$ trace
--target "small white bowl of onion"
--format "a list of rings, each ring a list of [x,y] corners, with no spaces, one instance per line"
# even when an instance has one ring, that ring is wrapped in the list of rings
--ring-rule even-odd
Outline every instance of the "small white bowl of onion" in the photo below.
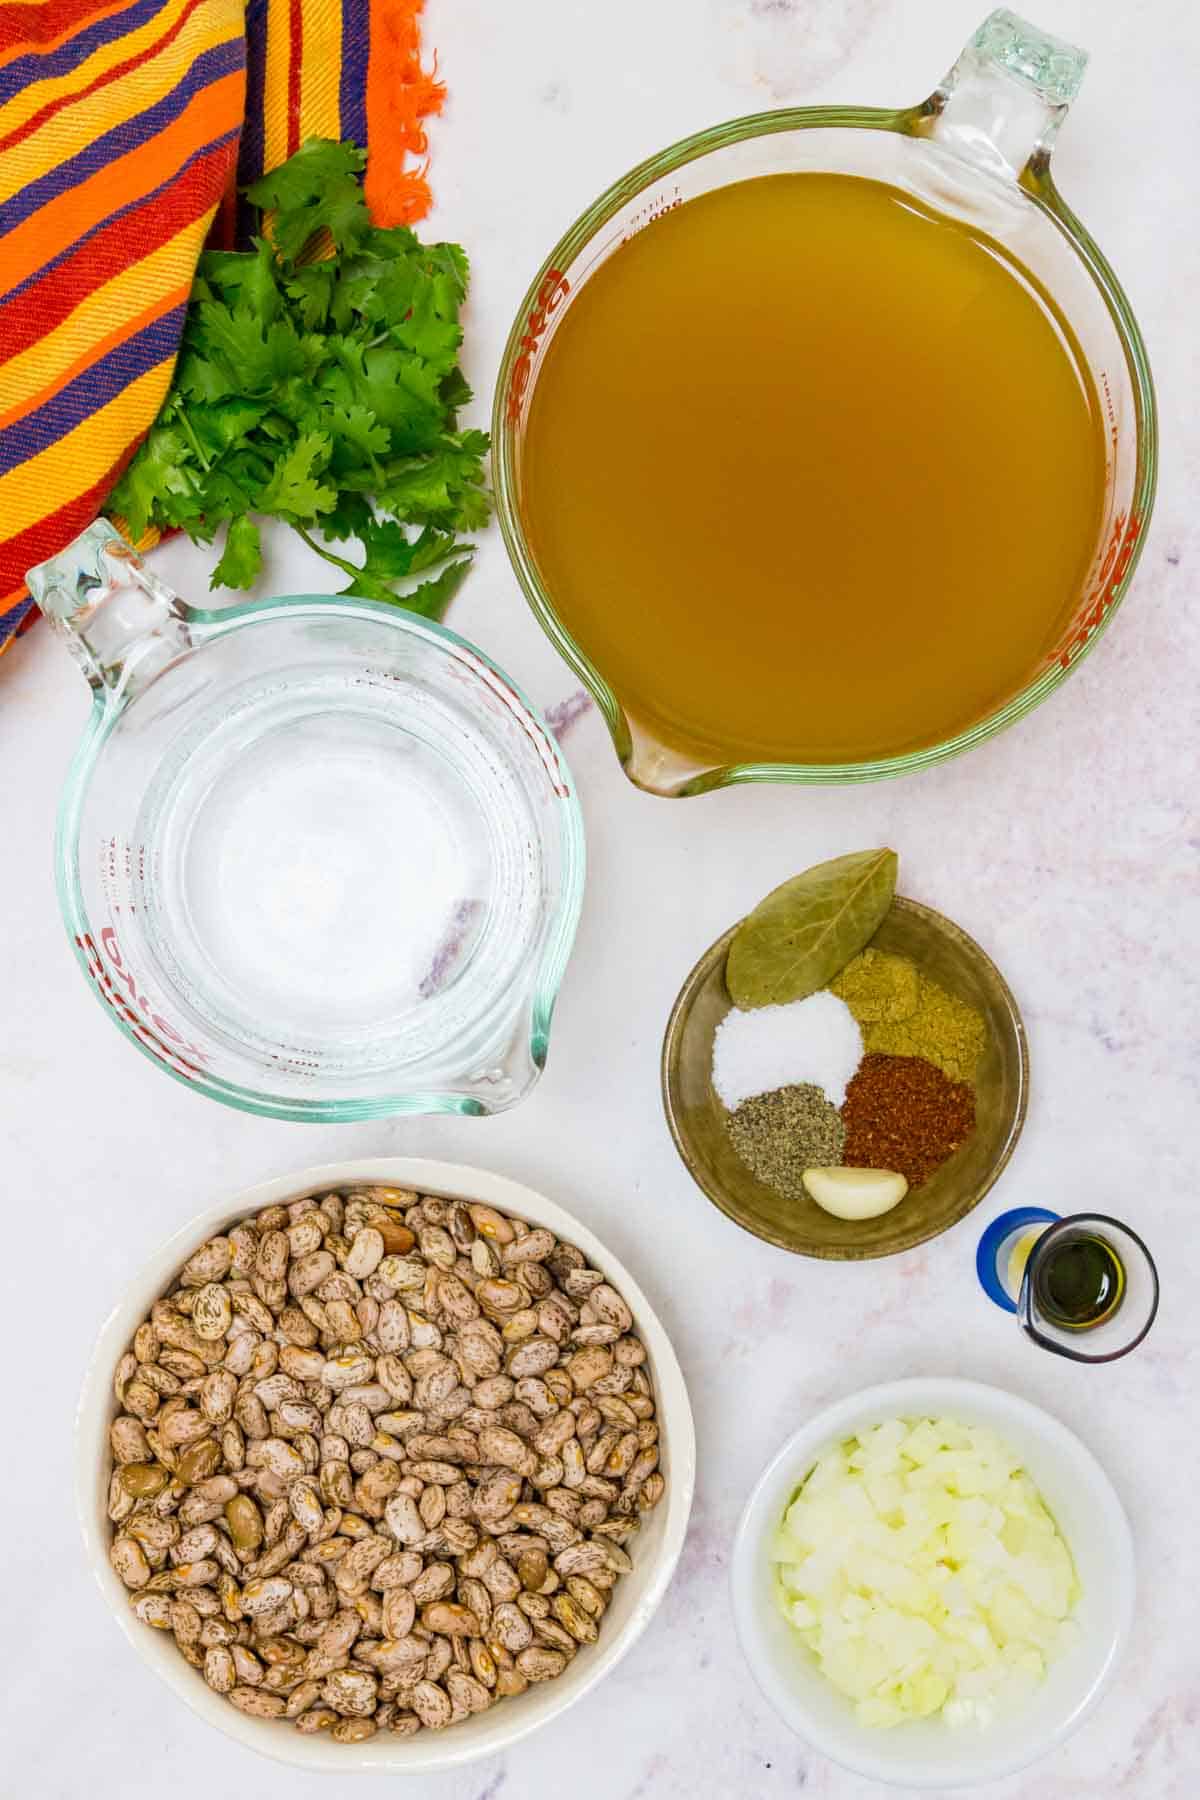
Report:
[[[954,1377],[911,1378],[864,1390],[818,1413],[784,1444],[760,1477],[744,1509],[734,1546],[730,1578],[738,1637],[759,1686],[783,1719],[816,1750],[866,1778],[912,1788],[948,1788],[1001,1779],[1045,1755],[1077,1728],[1107,1685],[1130,1633],[1135,1593],[1134,1553],[1125,1512],[1105,1472],[1076,1436],[1048,1413],[1004,1390]]]

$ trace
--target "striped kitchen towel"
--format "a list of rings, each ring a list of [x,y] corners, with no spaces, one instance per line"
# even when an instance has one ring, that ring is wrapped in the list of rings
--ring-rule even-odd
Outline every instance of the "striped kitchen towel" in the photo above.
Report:
[[[428,210],[423,120],[441,107],[444,89],[421,62],[419,18],[422,0],[33,0],[0,0],[0,652],[9,644],[33,609],[23,585],[24,571],[58,552],[101,511],[106,496],[156,415],[167,393],[197,259],[209,231],[227,245],[240,237],[236,189],[283,161],[309,136],[350,139],[370,149],[365,192],[378,224],[412,223]]]

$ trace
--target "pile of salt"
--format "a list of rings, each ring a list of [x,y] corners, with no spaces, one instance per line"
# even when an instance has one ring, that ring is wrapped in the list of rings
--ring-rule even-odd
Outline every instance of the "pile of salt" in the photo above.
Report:
[[[749,1097],[808,1082],[820,1088],[833,1106],[842,1107],[847,1087],[863,1056],[861,1028],[843,1000],[825,990],[801,1000],[783,1005],[731,1011],[716,1029],[713,1056],[713,1084],[723,1104],[731,1111]]]

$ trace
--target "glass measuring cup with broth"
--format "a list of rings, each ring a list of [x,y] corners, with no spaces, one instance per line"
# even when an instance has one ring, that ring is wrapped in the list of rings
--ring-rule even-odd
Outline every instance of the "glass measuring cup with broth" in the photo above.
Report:
[[[1132,574],[1154,491],[1154,412],[1145,352],[1116,279],[1052,184],[1049,149],[1082,76],[1085,56],[1001,12],[990,16],[930,100],[909,110],[801,109],[742,119],[677,145],[619,182],[568,233],[541,272],[509,342],[495,405],[500,516],[514,564],[539,618],[600,703],[627,773],[650,790],[679,795],[746,779],[851,780],[901,772],[960,751],[1020,716],[1058,684],[1095,638]]]

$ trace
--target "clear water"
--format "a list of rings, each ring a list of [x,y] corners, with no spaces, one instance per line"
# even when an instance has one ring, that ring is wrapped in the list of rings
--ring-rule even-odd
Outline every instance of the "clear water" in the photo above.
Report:
[[[430,1060],[511,1002],[541,924],[545,882],[537,825],[522,778],[495,739],[455,695],[391,676],[378,679],[308,666],[257,679],[206,707],[191,710],[145,797],[139,823],[141,933],[162,981],[214,1031],[290,1068],[362,1074]]]

